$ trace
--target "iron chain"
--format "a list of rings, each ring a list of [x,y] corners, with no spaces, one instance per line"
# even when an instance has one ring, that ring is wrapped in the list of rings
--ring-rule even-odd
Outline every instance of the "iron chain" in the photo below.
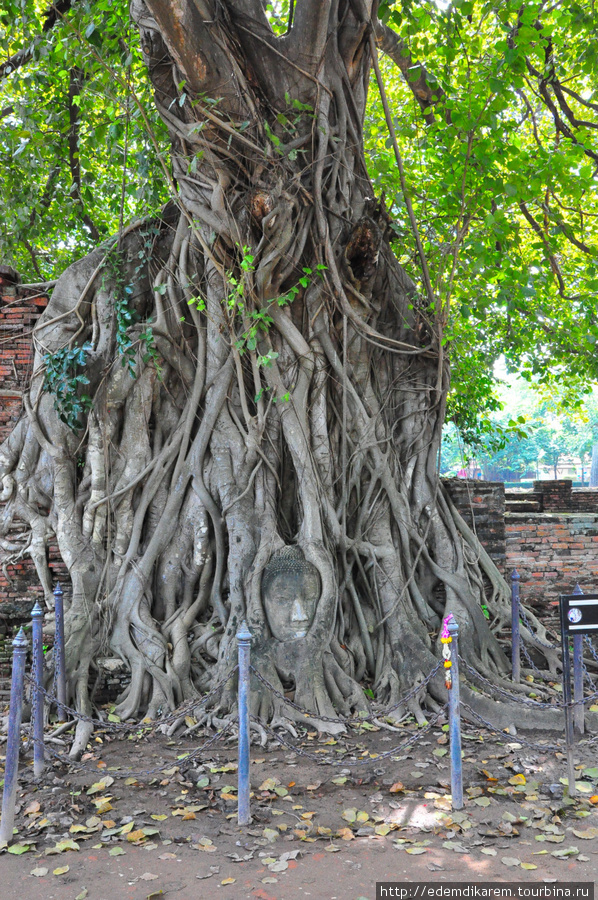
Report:
[[[350,763],[346,759],[338,760],[323,758],[292,744],[287,738],[273,730],[270,726],[254,716],[249,717],[262,728],[275,740],[288,749],[321,765],[350,768],[375,763],[388,758],[412,745],[429,732],[446,712],[446,704],[436,715],[434,719],[421,728],[405,741],[393,748],[368,759],[358,760]]]
[[[472,716],[489,731],[499,734],[504,737],[510,736],[484,718],[465,702],[461,701],[460,705],[468,714]],[[514,737],[516,742],[524,745],[536,750],[543,751],[562,751],[565,745],[561,744],[544,744],[542,745],[531,742],[517,734]]]
[[[525,626],[533,637],[535,642],[540,646],[544,647],[544,648],[552,650],[556,648],[548,642],[543,641],[534,634],[533,627],[530,622],[525,612],[523,605],[519,603],[519,610],[520,616]]]
[[[208,703],[217,692],[230,681],[239,666],[235,667],[203,697],[194,699],[168,716],[145,723],[143,721],[135,724],[115,723],[94,718],[83,714],[72,708],[60,703],[57,698],[40,686],[40,689],[48,703],[62,709],[74,719],[91,724],[104,730],[125,733],[136,733],[141,730],[151,732],[162,726],[171,724],[195,709]],[[35,685],[33,678],[26,674],[25,678],[34,689]]]
[[[358,725],[363,722],[372,722],[376,719],[387,716],[420,692],[433,678],[442,666],[442,661],[439,661],[434,668],[423,681],[415,686],[394,705],[374,715],[351,717],[329,717],[312,713],[288,698],[251,665],[250,669],[257,679],[275,696],[285,704],[296,710],[306,717],[319,721],[336,724],[351,725]]]
[[[483,676],[459,654],[459,660],[470,675],[480,683],[489,688],[492,692],[512,701],[518,702],[538,708],[549,708],[558,709],[562,708],[564,704],[544,702],[522,697],[514,693],[500,687]]]
[[[227,724],[199,747],[192,751],[182,759],[172,762],[165,762],[158,766],[147,770],[135,771],[128,770],[114,773],[114,777],[120,778],[139,777],[145,777],[160,773],[178,763],[186,764],[196,759],[205,753],[208,749],[219,741],[239,719],[235,718],[230,720]],[[92,771],[97,777],[98,773],[97,766],[86,762],[76,761],[65,755],[53,750],[44,742],[38,742],[34,737],[31,743],[41,743],[46,754],[77,772],[82,771]]]

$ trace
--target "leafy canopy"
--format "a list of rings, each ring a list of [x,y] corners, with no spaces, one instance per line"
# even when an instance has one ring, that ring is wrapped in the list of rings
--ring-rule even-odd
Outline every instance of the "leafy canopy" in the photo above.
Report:
[[[504,353],[511,366],[536,383],[556,386],[568,404],[575,404],[598,374],[598,259],[598,56],[595,51],[598,13],[593,2],[475,2],[427,3],[406,1],[382,4],[386,21],[400,34],[413,62],[409,75],[415,82],[422,73],[418,61],[435,77],[442,99],[424,113],[433,113],[433,123],[427,125],[407,84],[396,77],[390,63],[386,68],[387,87],[392,99],[394,122],[439,304],[446,319],[445,341],[450,341],[454,376],[449,411],[470,444],[483,432],[498,402],[492,376],[494,362]],[[385,191],[395,217],[396,247],[405,264],[414,270],[417,262],[393,155],[380,123],[382,113],[376,92],[372,92],[366,135],[371,170],[377,190]]]
[[[493,428],[492,415],[499,406],[492,366],[501,355],[535,384],[558,385],[566,403],[575,405],[592,380],[597,379],[598,219],[598,56],[595,52],[598,14],[592,1],[568,2],[384,0],[379,14],[401,39],[411,62],[406,81],[388,58],[382,66],[407,180],[433,281],[435,300],[429,314],[441,322],[454,369],[448,413],[471,445]],[[155,213],[168,197],[166,134],[153,107],[149,82],[125,0],[62,0],[54,13],[38,0],[7,0],[0,11],[0,37],[6,58],[0,70],[0,259],[15,265],[28,280],[50,280],[125,222]],[[419,262],[378,93],[373,88],[364,129],[366,157],[377,193],[383,193],[393,215],[396,253],[418,281]],[[285,32],[294,6],[286,1],[269,3],[267,13],[276,32]],[[423,113],[412,89],[424,72],[437,98]]]

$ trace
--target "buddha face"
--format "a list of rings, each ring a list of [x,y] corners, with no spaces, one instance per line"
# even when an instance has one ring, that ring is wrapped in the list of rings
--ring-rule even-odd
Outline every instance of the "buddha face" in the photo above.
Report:
[[[274,567],[264,580],[262,592],[265,612],[273,636],[280,641],[294,641],[305,637],[314,619],[320,592],[320,579],[316,568],[303,560],[287,560],[284,569],[278,570]]]

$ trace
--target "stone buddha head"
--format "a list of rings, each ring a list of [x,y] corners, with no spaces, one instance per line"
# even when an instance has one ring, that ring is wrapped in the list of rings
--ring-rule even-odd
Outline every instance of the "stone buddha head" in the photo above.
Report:
[[[262,577],[262,597],[265,613],[273,636],[280,641],[293,641],[305,637],[314,619],[317,605],[321,591],[320,576],[315,566],[306,560],[300,548],[289,545],[273,555],[264,569]]]

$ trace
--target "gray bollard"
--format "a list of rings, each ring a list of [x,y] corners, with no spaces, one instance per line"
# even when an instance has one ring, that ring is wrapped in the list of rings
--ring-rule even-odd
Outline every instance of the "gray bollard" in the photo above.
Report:
[[[512,626],[512,681],[516,683],[520,683],[520,613],[519,609],[520,605],[520,576],[515,568],[512,573],[511,580]]]
[[[237,633],[238,659],[239,668],[238,677],[239,748],[238,759],[238,825],[247,825],[251,823],[250,802],[250,733],[249,710],[250,660],[250,644],[252,636],[244,620]]]
[[[35,683],[31,691],[31,701],[34,747],[34,774],[37,779],[43,774],[45,757],[44,748],[44,697],[42,692],[43,684],[44,659],[43,648],[43,624],[44,612],[38,600],[31,612],[33,640],[33,678]]]
[[[573,719],[575,731],[580,735],[584,733],[584,705],[582,701],[584,696],[583,689],[583,637],[580,633],[573,635],[573,669],[574,691],[573,698],[576,704],[573,709]],[[572,593],[575,595],[583,595],[583,592],[578,583]]]
[[[13,641],[13,650],[12,673],[9,718],[1,818],[0,825],[0,846],[4,843],[8,844],[12,843],[15,812],[15,805],[18,782],[18,769],[21,738],[20,734],[24,693],[24,680],[28,642],[22,627]]]
[[[458,635],[459,631],[457,622],[452,617],[448,624],[448,631],[452,639],[450,646],[452,667],[450,668],[452,685],[449,691],[449,728],[451,771],[451,783],[452,809],[459,810],[463,808],[462,750],[461,745],[460,708],[459,667]]]
[[[68,717],[64,707],[66,704],[66,667],[65,656],[63,592],[59,582],[54,589],[55,613],[55,632],[54,655],[54,664],[56,668],[56,695],[59,703],[58,710],[58,720],[61,722],[66,722]]]

